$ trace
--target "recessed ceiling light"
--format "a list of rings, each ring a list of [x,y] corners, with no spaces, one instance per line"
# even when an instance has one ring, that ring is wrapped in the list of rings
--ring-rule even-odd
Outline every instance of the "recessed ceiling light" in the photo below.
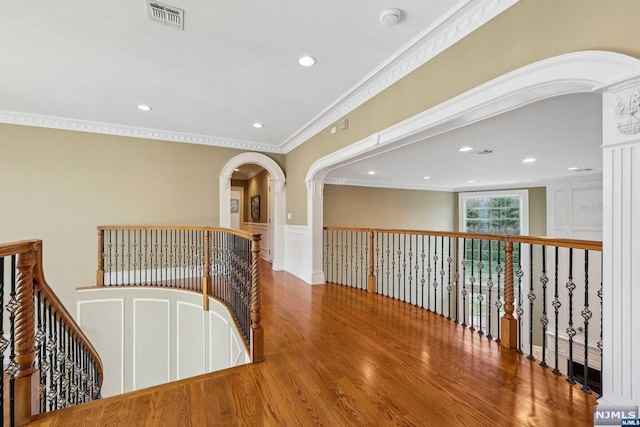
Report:
[[[262,123],[256,122],[251,125],[255,128],[262,128],[265,126]]]
[[[536,159],[534,158],[525,158],[525,159],[521,161],[524,163],[532,163],[536,161]]]
[[[579,167],[570,167],[566,170],[572,171],[576,171],[580,169]]]
[[[430,176],[424,176],[423,179],[427,180],[431,178]]]
[[[239,172],[241,170],[239,168],[235,168],[234,170],[235,172]]]
[[[149,106],[144,104],[140,104],[136,106],[139,110],[144,111],[150,111],[153,109]]]
[[[304,67],[310,67],[315,65],[317,61],[314,57],[307,55],[303,55],[305,56],[301,56],[298,60],[299,65],[303,66]]]
[[[470,180],[466,182],[470,183],[474,183],[476,181],[472,180]]]
[[[466,147],[462,147],[457,150],[460,152],[468,152],[473,150],[473,147],[465,146]]]
[[[367,172],[368,175],[372,175],[376,174],[376,172],[372,170],[371,170]]]

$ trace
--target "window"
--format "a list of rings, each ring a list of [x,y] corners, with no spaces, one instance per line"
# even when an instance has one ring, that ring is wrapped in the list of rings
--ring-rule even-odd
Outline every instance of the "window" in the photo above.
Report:
[[[459,193],[459,229],[464,232],[483,234],[514,235],[528,235],[528,190],[511,190],[502,191],[463,193]],[[487,326],[487,310],[496,310],[495,302],[499,291],[501,303],[503,282],[500,283],[500,290],[493,287],[492,291],[487,285],[491,279],[494,284],[496,280],[498,261],[504,269],[504,261],[501,257],[504,252],[504,244],[499,242],[479,239],[467,239],[461,256],[467,260],[466,271],[464,275],[465,287],[469,292],[466,309],[469,314],[470,325]],[[518,264],[521,255],[519,245],[515,245],[513,255],[514,263]],[[489,291],[493,292],[492,306],[488,305]],[[468,288],[471,282],[475,283],[475,289]]]

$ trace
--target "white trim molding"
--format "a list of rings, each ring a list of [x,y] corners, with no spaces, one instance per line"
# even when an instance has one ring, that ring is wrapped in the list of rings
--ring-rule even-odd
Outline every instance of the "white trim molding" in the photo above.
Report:
[[[219,201],[220,227],[230,228],[231,224],[230,207],[231,177],[235,169],[244,164],[256,164],[266,169],[273,179],[273,192],[272,196],[273,208],[272,227],[273,225],[273,262],[272,267],[274,271],[283,270],[285,265],[285,237],[284,226],[286,222],[286,178],[284,173],[278,164],[272,159],[263,154],[254,152],[246,152],[238,155],[229,160],[223,168],[220,174],[219,183],[220,187],[219,194]]]

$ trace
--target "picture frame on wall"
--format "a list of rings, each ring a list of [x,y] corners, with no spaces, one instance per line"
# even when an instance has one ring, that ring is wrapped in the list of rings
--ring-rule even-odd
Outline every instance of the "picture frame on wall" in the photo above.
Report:
[[[230,213],[239,213],[239,199],[231,199],[230,202]]]
[[[256,196],[252,196],[250,200],[251,214],[251,219],[254,220],[259,220],[260,218],[260,197],[261,196],[257,195]]]

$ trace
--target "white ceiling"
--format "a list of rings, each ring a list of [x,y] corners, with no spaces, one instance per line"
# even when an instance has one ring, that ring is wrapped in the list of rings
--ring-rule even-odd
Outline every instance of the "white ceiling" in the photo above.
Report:
[[[100,2],[88,0],[3,1],[0,17],[0,112],[6,122],[26,122],[100,132],[107,132],[277,152],[314,118],[406,48],[442,29],[435,25],[469,13],[475,5],[487,9],[487,0],[393,0],[301,0],[297,1],[273,0],[214,1],[206,0],[165,0],[168,4],[185,10],[184,32],[147,19],[145,0],[109,0]],[[399,7],[404,13],[400,24],[384,28],[379,22],[380,12],[389,7]],[[318,61],[316,67],[305,69],[296,63],[302,54],[314,55]],[[141,103],[152,106],[152,112],[143,113],[134,108]],[[253,122],[262,122],[265,128],[253,129]],[[48,118],[63,118],[73,123],[55,121]]]
[[[326,182],[339,184],[455,191],[519,186],[545,183],[552,180],[602,173],[602,137],[601,98],[599,94],[583,93],[547,99],[498,116],[333,170],[328,174]],[[491,149],[496,153],[482,156],[457,151],[462,146],[470,146],[476,150]],[[578,172],[568,171],[569,167],[588,168],[592,171]],[[535,158],[536,162],[524,164],[522,160],[530,157]],[[376,175],[369,175],[368,171],[374,171]],[[424,175],[431,178],[425,181]]]
[[[169,0],[165,2],[185,10],[184,32],[148,20],[144,0],[111,0],[100,2],[87,0],[33,0],[3,2],[0,22],[0,122],[27,124],[284,153],[329,125],[515,2],[486,0],[396,0],[390,3],[385,0],[264,1],[256,0],[233,1]],[[552,99],[330,172],[329,183],[451,190],[516,185],[575,175],[565,169],[574,165],[601,171],[599,96],[585,94]],[[403,10],[403,20],[396,26],[384,27],[379,24],[380,13],[391,6]],[[461,145],[498,150],[495,154],[482,157],[456,152]],[[305,69],[296,64],[299,56],[309,53],[319,59],[316,67]],[[153,107],[152,112],[141,112],[134,107],[142,102]],[[532,155],[538,162],[523,166],[521,159]],[[265,124],[261,130],[251,127],[255,121]],[[256,172],[247,170],[238,175],[243,176]],[[374,169],[377,175],[365,174]]]

